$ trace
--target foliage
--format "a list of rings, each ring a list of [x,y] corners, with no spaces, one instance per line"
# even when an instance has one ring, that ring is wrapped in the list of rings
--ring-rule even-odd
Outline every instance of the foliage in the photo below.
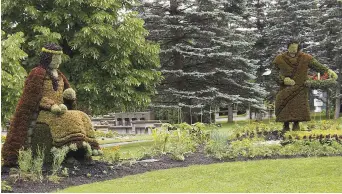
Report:
[[[151,149],[147,150],[146,149],[142,150],[143,154],[143,157],[150,157],[154,155],[165,154],[170,152],[172,159],[183,161],[185,159],[184,154],[189,153],[196,151],[197,147],[202,144],[204,144],[209,141],[210,133],[215,126],[211,125],[206,125],[202,123],[196,123],[192,125],[186,123],[177,124],[173,125],[169,124],[163,124],[161,128],[157,128],[152,130],[152,134],[154,143]]]
[[[26,43],[23,50],[33,57],[25,61],[24,67],[29,70],[34,65],[38,64],[38,57],[42,46],[48,42],[59,43],[63,48],[63,57],[64,63],[62,69],[73,85],[77,83],[75,89],[78,95],[78,105],[89,113],[98,114],[116,110],[124,110],[128,108],[141,108],[147,106],[150,102],[150,98],[155,92],[155,87],[161,79],[161,74],[156,70],[159,66],[159,46],[146,40],[147,31],[143,27],[143,20],[138,18],[137,13],[132,11],[138,1],[114,0],[99,2],[77,0],[73,1],[64,0],[50,1],[23,1],[17,0],[11,1],[7,0],[2,3],[2,29],[9,34],[21,31],[26,35]]]
[[[306,156],[304,157],[313,156],[321,156],[342,155],[342,143],[335,141],[324,141],[326,142],[315,141],[301,140],[293,141],[289,143],[284,145],[275,144],[267,145],[269,144],[260,143],[260,140],[256,139],[244,139],[240,141],[234,141],[230,144],[224,145],[227,149],[216,149],[221,152],[215,153],[207,152],[219,159],[227,159],[236,160],[250,158],[261,158],[297,156]]]
[[[30,149],[24,150],[23,148],[19,150],[18,161],[19,168],[21,173],[28,173],[32,167],[32,162],[33,158],[32,154],[32,150]]]
[[[5,135],[1,135],[1,143],[4,143],[6,140],[6,136]]]
[[[43,179],[42,171],[44,160],[45,155],[44,154],[44,147],[43,149],[38,146],[34,157],[31,149],[23,149],[23,148],[19,150],[18,161],[19,169],[12,169],[10,174],[11,180],[11,181],[15,182],[20,179],[24,180],[28,180],[37,181],[37,180],[42,181]]]
[[[268,124],[260,122],[252,122],[252,123],[245,125],[241,126],[237,126],[234,131],[234,132],[230,138],[231,140],[238,139],[249,138],[258,137],[262,137],[266,139],[271,137],[270,136],[273,134],[279,137],[282,130],[282,126],[280,123],[272,122],[268,123]]]
[[[152,135],[154,143],[154,148],[156,151],[161,153],[164,154],[166,153],[166,147],[169,140],[170,134],[169,130],[168,132],[168,127],[173,126],[169,124],[163,124],[161,128],[156,128],[152,130]]]
[[[326,79],[328,80],[308,80],[305,82],[306,86],[310,87],[312,89],[324,89],[336,87],[337,83],[336,80],[330,79]]]
[[[201,144],[207,142],[209,139],[211,131],[217,129],[217,126],[213,124],[206,124],[198,122],[195,123],[191,125],[190,125],[186,123],[176,124],[174,126],[181,129],[181,130],[185,130],[188,131],[189,135],[190,135],[191,139],[197,143]]]
[[[1,100],[2,104],[1,109],[1,124],[3,128],[11,117],[15,110],[16,105],[22,92],[22,89],[24,85],[24,79],[27,74],[25,70],[20,63],[23,59],[27,57],[27,53],[21,50],[21,46],[25,41],[24,35],[21,31],[13,34],[7,34],[3,31],[0,32],[2,33],[1,40]]]
[[[205,151],[210,155],[214,155],[212,156],[218,159],[222,159],[224,151],[227,149],[228,136],[224,133],[216,130],[210,134],[210,139],[205,146]]]
[[[338,121],[337,122],[333,120],[323,120],[319,121],[313,120],[309,122],[303,124],[303,129],[306,130],[338,130],[342,130],[342,127]]]
[[[116,146],[108,148],[103,148],[102,151],[103,151],[103,155],[101,156],[100,160],[111,163],[115,163],[119,162],[121,157],[120,154],[120,146]]]
[[[284,136],[284,139],[287,140],[295,140],[293,139],[302,140],[313,140],[317,139],[321,140],[326,139],[333,139],[338,141],[342,141],[342,130],[313,130],[311,131],[294,131],[286,132]]]
[[[105,136],[107,138],[113,138],[118,136],[118,132],[114,131],[110,131],[106,133]]]
[[[106,137],[106,133],[102,131],[98,130],[94,132],[95,137],[98,138],[102,137]]]
[[[65,177],[69,177],[69,173],[68,168],[64,167],[61,172],[61,175]]]
[[[221,1],[209,1],[205,0],[193,1],[162,1],[156,0],[147,2],[142,7],[142,15],[150,32],[149,39],[160,42],[161,46],[161,60],[162,72],[165,77],[165,79],[158,89],[158,94],[154,101],[154,107],[169,108],[173,108],[171,119],[175,120],[175,107],[184,113],[186,123],[192,123],[190,120],[199,121],[203,116],[208,123],[211,116],[210,106],[225,105],[232,102],[249,103],[256,107],[260,108],[259,104],[262,96],[266,93],[263,88],[258,84],[253,82],[255,76],[256,64],[257,60],[250,59],[248,56],[255,39],[253,31],[243,31],[243,36],[241,36],[242,32],[239,28],[244,28],[248,26],[247,20],[243,16],[247,15],[243,9],[240,13],[229,10],[233,3]],[[238,6],[243,6],[244,2],[237,2]]]
[[[38,145],[37,149],[36,154],[32,162],[32,166],[31,171],[39,181],[43,180],[43,177],[42,170],[44,162],[45,154],[44,155],[45,150],[44,149],[46,148],[40,148]]]
[[[1,181],[1,191],[4,192],[2,191],[7,191],[12,192],[13,190],[11,186],[6,182],[8,181]]]
[[[87,142],[82,142],[82,145],[85,149],[86,153],[86,157],[90,157],[93,153],[93,152],[89,143]]]
[[[104,137],[109,138],[113,138],[118,136],[118,133],[115,131],[111,131],[105,132],[98,130],[99,131],[95,131],[95,137],[98,138]]]
[[[175,108],[168,108],[164,107],[160,108],[156,107],[154,108],[153,109],[154,115],[156,120],[166,120],[167,122],[172,124],[179,123],[181,118],[180,117],[179,109]]]
[[[170,145],[169,151],[171,154],[173,159],[177,160],[184,161],[184,154],[189,153],[190,153],[196,150],[196,142],[190,137],[193,137],[189,133],[188,131],[182,130],[179,127],[178,129],[171,132],[170,139],[171,140]]]
[[[66,156],[69,151],[69,147],[65,146],[61,147],[63,148],[58,148],[54,147],[51,149],[51,153],[53,154],[52,173],[51,177],[57,176],[58,171],[61,169],[61,165],[64,160]]]

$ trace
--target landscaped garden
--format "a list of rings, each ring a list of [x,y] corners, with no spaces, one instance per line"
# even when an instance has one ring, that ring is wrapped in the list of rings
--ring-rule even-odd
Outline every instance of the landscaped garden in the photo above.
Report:
[[[301,131],[290,131],[282,134],[282,125],[270,121],[259,122],[247,122],[243,121],[232,124],[224,124],[220,127],[198,123],[190,125],[184,123],[175,125],[165,124],[160,128],[154,130],[150,138],[143,136],[130,137],[130,139],[145,140],[122,145],[102,148],[103,156],[93,156],[94,162],[91,164],[79,162],[62,162],[65,151],[76,148],[68,147],[54,150],[54,157],[52,165],[43,165],[43,155],[38,155],[33,158],[28,151],[20,151],[19,162],[19,168],[2,168],[2,182],[11,186],[2,188],[3,192],[10,189],[15,192],[169,192],[338,192],[342,191],[340,176],[342,172],[339,167],[341,161],[341,157],[330,157],[342,155],[342,124],[341,120],[315,120],[302,124]],[[119,139],[118,141],[125,138],[115,134],[111,139]],[[98,138],[102,138],[101,133]],[[78,187],[71,186],[83,185]]]
[[[58,192],[270,192],[342,192],[342,69],[341,62],[342,0],[302,1],[279,0],[275,1],[155,0],[58,0],[50,1],[32,0],[28,1],[2,0],[1,5],[1,131],[6,133],[1,134],[1,192],[29,193]]]

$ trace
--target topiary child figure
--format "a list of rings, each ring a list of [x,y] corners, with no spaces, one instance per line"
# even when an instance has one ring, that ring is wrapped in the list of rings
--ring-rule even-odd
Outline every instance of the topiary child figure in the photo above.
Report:
[[[276,120],[278,122],[284,122],[284,126],[283,130],[286,131],[290,129],[289,126],[290,122],[294,122],[292,130],[300,130],[299,122],[304,121],[310,121],[310,111],[308,101],[308,88],[306,82],[308,78],[308,70],[312,69],[323,74],[327,72],[330,77],[335,80],[337,79],[337,74],[320,63],[316,59],[310,55],[300,51],[300,42],[292,40],[287,44],[288,51],[277,56],[273,62],[272,76],[280,86],[280,88],[276,96],[275,108]]]
[[[63,74],[58,69],[61,62],[62,48],[55,44],[46,44],[42,49],[40,56],[40,64],[31,71],[25,82],[23,93],[18,104],[7,135],[7,140],[4,145],[2,151],[2,156],[4,160],[4,165],[8,166],[12,166],[16,165],[18,157],[18,152],[21,147],[29,147],[34,146],[38,143],[33,141],[44,141],[44,138],[51,137],[48,141],[52,139],[52,146],[57,147],[68,146],[75,143],[78,147],[87,150],[84,143],[87,142],[95,154],[101,153],[98,142],[96,141],[90,118],[83,112],[75,110],[76,93],[70,86],[69,82]],[[47,130],[48,136],[39,137],[39,133],[34,133],[38,130],[39,126],[47,126]],[[88,156],[83,158],[91,159],[88,150]]]

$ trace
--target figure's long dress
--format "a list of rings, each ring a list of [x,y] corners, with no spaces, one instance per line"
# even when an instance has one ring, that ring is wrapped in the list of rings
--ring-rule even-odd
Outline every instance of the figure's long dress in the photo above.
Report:
[[[74,110],[67,110],[64,114],[58,115],[46,110],[40,110],[37,120],[37,123],[43,123],[48,125],[50,129],[53,140],[53,145],[58,147],[72,143],[85,141],[89,143],[92,148],[97,148],[98,144],[95,139],[94,132],[91,122],[90,118],[84,113],[80,111]],[[40,102],[40,107],[44,109],[44,104],[53,102],[53,104],[63,104],[63,92],[64,84],[63,79],[59,75],[59,82],[57,91],[54,91],[52,85],[52,81],[48,75],[46,74],[44,82],[42,98]]]

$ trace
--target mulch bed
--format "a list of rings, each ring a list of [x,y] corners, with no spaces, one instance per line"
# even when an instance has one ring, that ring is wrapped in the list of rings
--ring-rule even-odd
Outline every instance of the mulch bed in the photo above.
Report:
[[[125,163],[120,165],[116,164],[114,165],[99,161],[96,161],[92,164],[78,163],[76,171],[73,164],[62,164],[63,168],[66,167],[69,169],[69,177],[62,178],[59,183],[54,183],[45,179],[41,182],[23,181],[19,181],[10,184],[14,193],[39,193],[54,192],[68,187],[73,186],[114,179],[124,177],[130,175],[134,175],[156,170],[180,167],[186,167],[192,165],[201,165],[225,162],[239,161],[254,160],[269,159],[292,158],[301,158],[304,156],[274,157],[257,157],[252,159],[243,157],[231,160],[219,160],[206,156],[203,150],[190,154],[185,157],[185,161],[177,161],[173,160],[167,155],[155,158],[160,161],[152,162],[137,162],[133,164]],[[6,180],[9,176],[9,168],[3,167],[1,170],[1,179]],[[48,166],[44,166],[43,171],[44,176],[52,173],[47,169],[52,169]],[[88,172],[92,176],[87,176]],[[70,172],[74,170],[74,174]]]
[[[15,183],[10,183],[14,193],[38,193],[55,192],[58,190],[73,186],[114,179],[130,175],[133,175],[156,170],[173,168],[178,167],[186,167],[190,165],[210,164],[214,163],[223,162],[206,156],[200,152],[196,152],[196,153],[188,155],[184,161],[177,161],[173,160],[168,156],[162,156],[154,159],[160,160],[155,162],[137,162],[133,164],[126,163],[119,165],[115,164],[115,165],[99,161],[97,161],[93,164],[78,163],[76,171],[73,164],[62,164],[63,168],[66,167],[69,169],[69,176],[61,179],[58,184],[49,181],[45,179],[41,182],[24,181],[20,180]],[[1,178],[4,182],[9,176],[9,168],[3,167],[1,170]],[[44,166],[43,171],[43,175],[52,174],[48,170],[50,166]],[[88,173],[92,175],[89,178],[87,175]],[[74,170],[74,174],[70,173]]]

